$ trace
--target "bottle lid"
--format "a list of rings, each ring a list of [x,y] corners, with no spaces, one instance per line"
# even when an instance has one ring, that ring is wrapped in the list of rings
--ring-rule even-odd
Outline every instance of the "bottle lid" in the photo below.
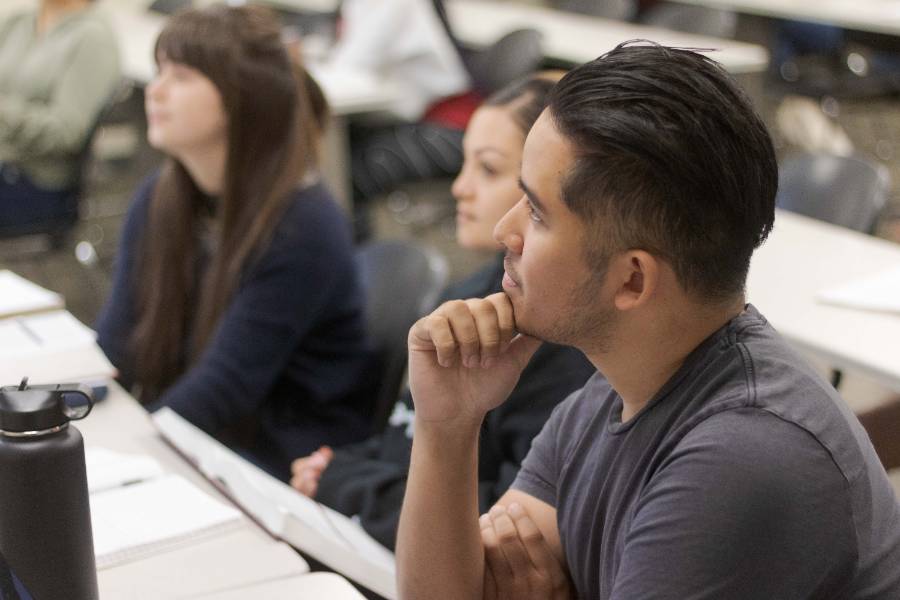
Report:
[[[0,432],[18,433],[47,431],[62,426],[73,420],[78,420],[87,416],[93,405],[93,396],[89,387],[81,384],[60,384],[28,386],[26,377],[19,386],[7,386],[0,388]]]

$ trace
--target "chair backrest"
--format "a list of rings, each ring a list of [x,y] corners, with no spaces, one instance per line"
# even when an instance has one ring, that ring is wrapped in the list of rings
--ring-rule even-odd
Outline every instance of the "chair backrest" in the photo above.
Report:
[[[785,160],[780,168],[777,204],[781,208],[858,231],[872,234],[879,215],[887,200],[890,189],[890,177],[886,167],[858,155],[842,156],[819,154],[801,154]]]
[[[489,95],[511,83],[526,76],[539,68],[544,59],[541,33],[533,29],[519,29],[507,33],[487,48],[480,50],[468,51],[464,58],[476,90],[485,95]]]
[[[551,0],[550,5],[554,8],[561,10],[610,19],[616,19],[626,21],[633,19],[639,9],[639,3],[634,0]]]
[[[375,390],[373,430],[377,432],[383,428],[400,391],[407,362],[407,337],[410,328],[416,320],[434,307],[447,282],[448,268],[446,259],[436,251],[415,241],[374,241],[358,249],[356,258],[366,294],[366,313],[369,333],[376,350],[373,378]]]
[[[172,14],[184,8],[190,7],[192,4],[192,0],[156,0],[148,6],[148,10],[164,14]]]

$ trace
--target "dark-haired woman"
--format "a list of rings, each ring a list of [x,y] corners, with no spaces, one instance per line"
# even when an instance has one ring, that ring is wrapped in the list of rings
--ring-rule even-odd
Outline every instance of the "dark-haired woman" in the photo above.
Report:
[[[276,476],[287,478],[290,459],[326,443],[341,444],[361,438],[367,430],[359,384],[368,356],[363,317],[363,300],[354,266],[349,227],[329,193],[315,179],[315,150],[318,128],[303,80],[296,76],[272,15],[261,8],[216,6],[179,13],[169,21],[156,44],[157,75],[145,91],[149,142],[169,156],[162,169],[139,190],[124,227],[113,290],[98,322],[99,343],[120,371],[120,376],[152,410],[166,405],[206,431],[223,438]]]

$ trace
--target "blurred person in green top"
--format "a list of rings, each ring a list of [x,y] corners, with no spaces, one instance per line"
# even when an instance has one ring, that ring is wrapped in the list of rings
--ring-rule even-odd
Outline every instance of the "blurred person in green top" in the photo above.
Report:
[[[75,196],[81,157],[99,114],[112,95],[120,79],[118,48],[114,32],[90,0],[42,0],[37,7],[5,15],[0,20],[0,231],[21,230],[52,220],[63,223],[78,217]]]

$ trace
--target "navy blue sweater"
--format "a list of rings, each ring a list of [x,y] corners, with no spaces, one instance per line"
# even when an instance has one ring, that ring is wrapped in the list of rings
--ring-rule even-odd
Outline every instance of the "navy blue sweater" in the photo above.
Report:
[[[152,410],[166,405],[214,436],[239,424],[243,433],[251,422],[251,432],[239,450],[278,477],[288,479],[290,460],[306,455],[323,444],[337,445],[362,439],[368,430],[367,395],[361,389],[370,356],[365,334],[364,301],[353,258],[352,242],[345,218],[322,185],[296,190],[264,254],[243,273],[239,286],[200,358],[147,407]],[[124,384],[140,383],[135,376],[128,343],[136,322],[134,269],[147,218],[155,179],[151,179],[140,188],[124,224],[111,293],[97,323],[98,342],[118,370]]]

